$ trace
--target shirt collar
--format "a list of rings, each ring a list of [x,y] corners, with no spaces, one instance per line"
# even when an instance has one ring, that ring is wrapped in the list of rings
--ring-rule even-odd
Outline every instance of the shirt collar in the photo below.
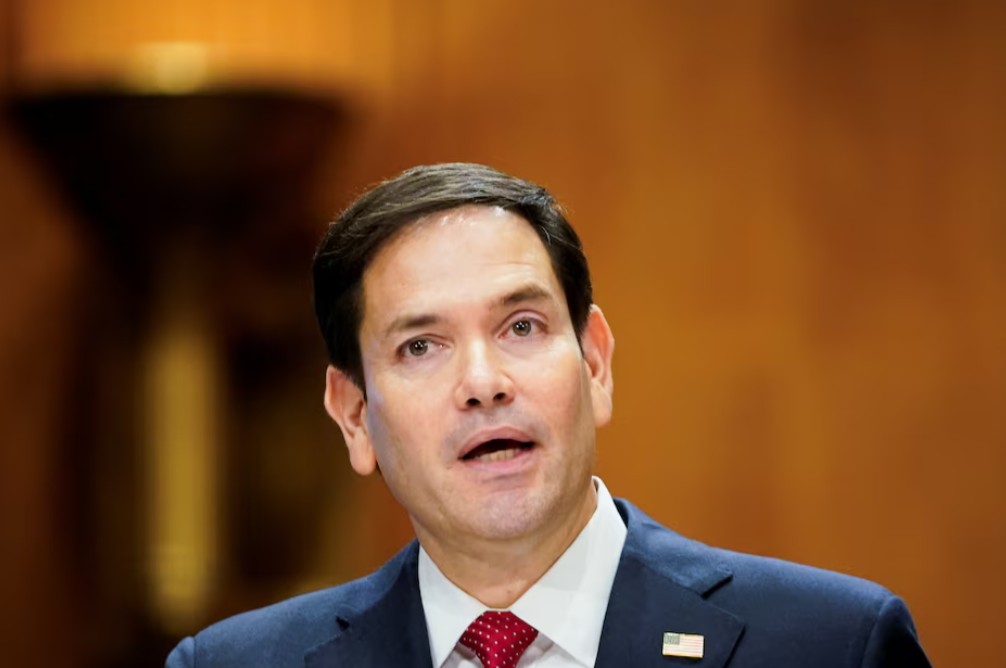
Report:
[[[597,493],[597,506],[590,520],[574,541],[552,566],[510,609],[515,614],[584,665],[591,666],[595,662],[608,601],[627,531],[610,495],[602,481],[593,477]],[[448,580],[421,546],[418,569],[420,591],[428,628],[433,666],[441,666],[449,656],[468,625],[488,608]]]

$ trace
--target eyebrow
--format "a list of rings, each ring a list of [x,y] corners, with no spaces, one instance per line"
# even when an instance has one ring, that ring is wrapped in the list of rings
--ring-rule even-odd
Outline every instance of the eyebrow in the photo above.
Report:
[[[538,301],[546,301],[552,299],[552,293],[536,283],[530,283],[505,294],[495,301],[498,307],[510,307],[520,304]],[[397,332],[426,327],[442,322],[442,316],[430,313],[420,313],[418,314],[407,314],[395,318],[384,331],[384,337],[389,338]]]
[[[552,297],[551,293],[539,285],[533,283],[521,287],[501,297],[497,303],[501,306],[511,306],[522,303],[534,301],[547,300]]]
[[[431,314],[417,314],[415,315],[407,315],[396,317],[385,330],[384,337],[388,338],[395,334],[396,332],[420,328],[435,324],[442,320],[439,316]]]

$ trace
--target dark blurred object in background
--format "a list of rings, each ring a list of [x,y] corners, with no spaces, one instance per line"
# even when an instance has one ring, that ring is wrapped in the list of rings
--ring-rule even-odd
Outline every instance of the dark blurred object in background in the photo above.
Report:
[[[319,517],[333,493],[334,449],[310,427],[322,419],[292,388],[317,371],[316,336],[310,323],[306,267],[313,249],[311,192],[338,118],[332,101],[280,89],[209,90],[180,94],[147,94],[95,89],[25,95],[12,99],[12,113],[86,227],[93,266],[82,291],[72,375],[76,397],[66,415],[67,509],[73,564],[90,610],[88,636],[100,639],[106,628],[118,628],[122,643],[97,643],[93,660],[104,666],[156,665],[177,637],[234,610],[226,589],[268,590],[296,579],[320,534]]]

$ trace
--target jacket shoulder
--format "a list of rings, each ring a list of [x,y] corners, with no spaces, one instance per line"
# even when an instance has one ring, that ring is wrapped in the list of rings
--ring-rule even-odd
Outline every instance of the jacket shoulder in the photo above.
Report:
[[[922,648],[912,617],[903,600],[881,585],[861,578],[772,558],[716,550],[717,554],[732,566],[733,576],[729,584],[710,594],[708,601],[729,609],[746,620],[749,641],[739,649],[744,655],[776,659],[781,646],[786,647],[800,665],[826,665],[825,660],[837,661],[837,665],[872,667],[928,668],[929,663]]]
[[[888,590],[873,582],[857,577],[774,558],[738,552],[710,546],[682,536],[658,523],[630,503],[619,499],[617,505],[630,530],[624,556],[636,560],[679,584],[711,598],[736,598],[739,602],[750,598],[755,605],[764,605],[767,600],[792,598],[796,601],[828,602],[853,606],[877,606],[893,595]]]
[[[375,572],[365,577],[333,587],[296,596],[268,606],[236,615],[213,624],[180,643],[168,658],[166,668],[182,668],[188,666],[210,666],[214,668],[237,668],[303,666],[305,654],[340,632],[346,623],[346,618],[370,607],[384,595],[393,584],[410,558],[415,559],[416,547],[413,543]]]

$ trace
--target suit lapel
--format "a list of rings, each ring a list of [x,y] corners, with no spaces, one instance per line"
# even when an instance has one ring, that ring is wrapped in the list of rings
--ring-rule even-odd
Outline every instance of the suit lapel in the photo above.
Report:
[[[372,605],[361,610],[348,609],[340,611],[336,619],[339,630],[334,637],[305,654],[305,668],[344,668],[352,666],[396,666],[416,668],[430,668],[432,663],[427,629],[418,587],[417,564],[418,546],[414,542],[400,558],[392,561],[385,568],[394,567],[399,561],[398,573],[391,585]]]
[[[713,559],[705,546],[683,538],[652,521],[632,505],[618,499],[617,505],[628,525],[628,535],[614,583],[602,631],[596,666],[603,668],[616,666],[651,667],[694,666],[698,668],[720,668],[726,665],[745,626],[742,620],[706,600],[706,595],[730,579],[730,571]],[[704,654],[701,660],[662,656],[662,640],[665,631],[704,635]]]

